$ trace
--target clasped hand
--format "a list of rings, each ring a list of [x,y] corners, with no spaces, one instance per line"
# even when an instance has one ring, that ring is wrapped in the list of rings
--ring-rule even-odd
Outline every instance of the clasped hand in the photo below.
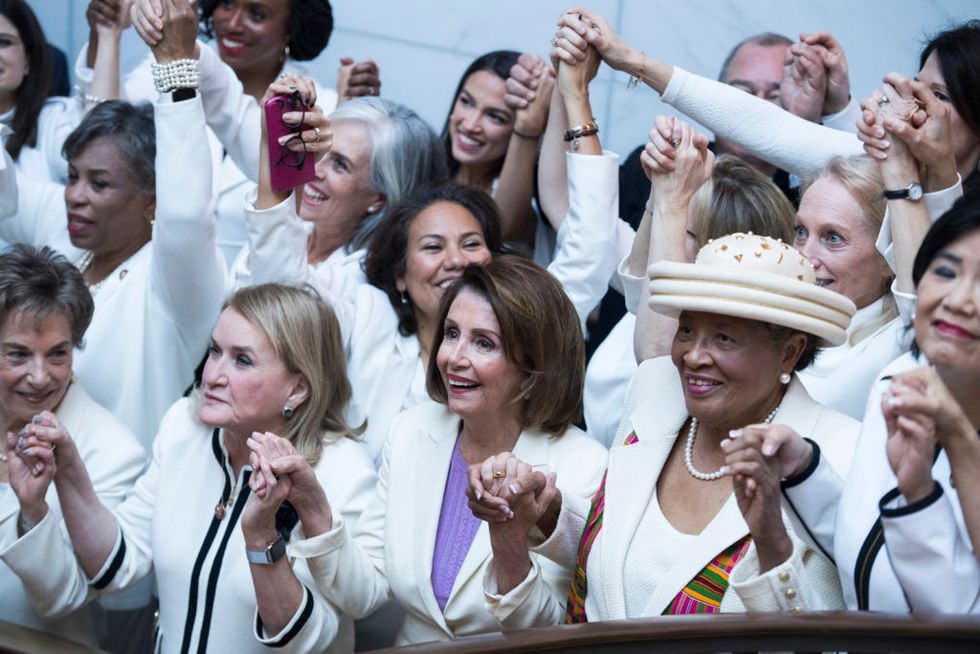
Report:
[[[474,464],[469,467],[469,484],[467,489],[468,505],[476,517],[489,523],[492,529],[501,527],[512,528],[518,531],[523,538],[553,506],[561,496],[555,485],[556,477],[554,473],[546,475],[516,457],[513,453],[507,452],[487,458],[482,464]]]

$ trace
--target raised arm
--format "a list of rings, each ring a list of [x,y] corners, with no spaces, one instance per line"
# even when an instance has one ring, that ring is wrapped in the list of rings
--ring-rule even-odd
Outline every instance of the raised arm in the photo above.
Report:
[[[225,287],[225,268],[216,246],[213,210],[211,163],[205,127],[205,116],[200,100],[196,97],[171,102],[167,92],[155,106],[156,144],[156,215],[151,242],[153,255],[149,290],[158,295],[187,343],[205,343],[218,314]],[[165,33],[169,36],[152,49],[159,66],[193,57],[198,16],[187,3],[180,0],[163,0],[165,8]]]
[[[647,227],[641,224],[630,255],[630,272],[635,275],[658,261],[687,261],[686,247],[689,204],[694,194],[711,176],[715,157],[708,149],[708,139],[679,120],[658,117],[656,128],[650,131],[650,141],[642,156],[642,161],[651,178],[651,195],[642,221],[649,221]],[[638,362],[668,354],[677,324],[677,320],[652,311],[644,300],[636,307],[637,321],[634,336],[634,352]],[[642,250],[645,244],[647,249],[645,258]]]
[[[554,84],[551,72],[540,58],[533,58],[532,71],[536,81],[535,98],[525,106],[516,107],[514,124],[494,198],[500,210],[503,221],[502,230],[505,240],[521,243],[529,243],[534,240],[535,214],[531,201],[534,193],[535,170],[538,157],[538,146],[546,126],[551,95]]]
[[[833,156],[848,156],[861,153],[860,144],[851,133],[834,130],[798,117],[769,102],[722,83],[694,75],[650,56],[626,43],[601,16],[581,8],[572,8],[563,15],[559,24],[566,30],[576,33],[598,49],[604,61],[615,69],[636,77],[662,95],[663,100],[719,135],[736,144],[761,160],[801,176],[820,167]]]

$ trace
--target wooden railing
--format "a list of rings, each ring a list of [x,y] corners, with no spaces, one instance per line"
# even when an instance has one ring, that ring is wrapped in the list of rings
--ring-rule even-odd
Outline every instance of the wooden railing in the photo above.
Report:
[[[769,651],[930,652],[980,654],[980,617],[958,616],[915,617],[865,612],[834,613],[781,614],[765,613],[658,617],[514,631],[377,651],[392,654],[417,652],[429,654],[510,654],[515,652],[610,653],[622,654],[656,652],[747,652]]]
[[[0,621],[0,654],[99,654],[100,650],[73,642],[45,633],[10,623]]]

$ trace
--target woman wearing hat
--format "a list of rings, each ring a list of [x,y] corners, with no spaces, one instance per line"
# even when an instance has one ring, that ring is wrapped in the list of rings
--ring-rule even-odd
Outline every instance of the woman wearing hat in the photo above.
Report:
[[[546,538],[535,550],[557,561],[577,565],[566,618],[573,622],[696,612],[826,609],[843,606],[833,562],[813,541],[794,514],[782,508],[779,483],[782,471],[763,455],[725,462],[730,436],[750,425],[776,422],[818,442],[840,476],[845,475],[859,423],[814,402],[793,373],[808,366],[819,346],[841,342],[855,306],[847,298],[817,286],[811,264],[792,247],[768,237],[736,233],[704,245],[694,263],[658,262],[651,267],[651,307],[679,320],[669,355],[642,362],[631,384],[620,434],[624,444],[611,449],[606,475],[591,503],[555,493],[549,502],[526,502],[510,493],[544,486],[536,473],[504,482],[496,498],[471,474],[471,491],[481,491],[480,513],[504,520],[502,509],[540,511],[530,518]],[[512,593],[529,593],[532,584],[521,584]]]

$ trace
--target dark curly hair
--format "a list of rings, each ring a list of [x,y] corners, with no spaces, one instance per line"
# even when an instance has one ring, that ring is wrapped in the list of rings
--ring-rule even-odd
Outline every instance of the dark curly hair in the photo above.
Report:
[[[385,292],[399,319],[399,332],[406,336],[415,334],[418,328],[413,305],[409,302],[403,302],[395,282],[405,274],[406,268],[409,230],[413,221],[423,210],[438,202],[448,202],[458,204],[470,212],[480,224],[487,249],[495,256],[504,251],[500,225],[501,219],[497,205],[491,197],[483,192],[454,182],[444,185],[425,187],[416,191],[388,210],[387,214],[375,230],[368,248],[364,266],[367,279],[370,283]]]
[[[332,9],[329,0],[289,0],[288,45],[290,52],[290,58],[299,61],[308,61],[317,57],[326,47],[332,33],[334,23]],[[225,0],[203,0],[200,5],[201,34],[214,39],[213,22],[213,12]]]
[[[34,147],[37,142],[37,125],[39,116],[49,97],[53,95],[54,76],[53,65],[48,44],[38,20],[29,6],[22,0],[0,0],[0,14],[7,18],[19,32],[29,66],[29,72],[17,90],[15,97],[16,106],[13,117],[9,125],[13,133],[6,142],[6,148],[12,159],[17,160],[23,147]]]
[[[468,78],[473,74],[480,71],[490,71],[505,81],[510,75],[510,70],[517,62],[520,53],[512,50],[497,50],[485,54],[474,60],[464,72],[452,97],[452,102],[441,133],[441,139],[446,150],[451,176],[455,177],[459,169],[459,165],[452,156],[452,142],[449,127],[449,120],[459,96]],[[498,164],[495,174],[498,174],[503,165],[503,157]]]

